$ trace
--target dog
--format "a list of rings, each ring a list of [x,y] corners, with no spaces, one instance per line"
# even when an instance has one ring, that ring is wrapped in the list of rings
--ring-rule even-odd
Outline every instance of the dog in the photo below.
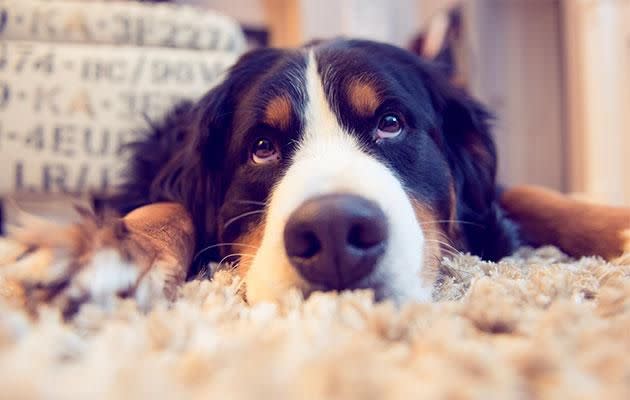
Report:
[[[96,209],[117,211],[125,217],[118,218],[105,211],[94,214],[84,211],[84,220],[52,236],[50,229],[20,229],[13,236],[30,250],[45,248],[64,249],[62,259],[44,273],[21,273],[28,298],[59,300],[70,311],[83,301],[106,301],[117,296],[133,296],[143,305],[161,297],[172,297],[186,277],[195,277],[211,261],[227,262],[242,279],[244,296],[249,303],[278,300],[289,289],[298,289],[306,296],[315,291],[372,289],[377,300],[389,299],[399,304],[409,301],[430,301],[433,286],[440,278],[439,262],[444,256],[465,251],[492,261],[510,255],[523,244],[556,244],[571,255],[596,254],[611,258],[622,253],[625,243],[623,233],[630,225],[630,212],[626,209],[579,203],[563,195],[533,187],[502,188],[496,183],[497,155],[491,132],[492,115],[482,104],[453,86],[429,63],[398,47],[369,41],[339,39],[292,49],[258,49],[242,56],[221,82],[198,101],[178,104],[160,123],[153,125],[142,140],[133,144],[128,176],[116,195],[98,200]]]

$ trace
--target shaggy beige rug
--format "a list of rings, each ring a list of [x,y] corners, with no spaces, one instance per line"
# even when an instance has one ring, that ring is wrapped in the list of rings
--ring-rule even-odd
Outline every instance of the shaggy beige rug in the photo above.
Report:
[[[110,311],[86,304],[72,321],[64,323],[55,309],[41,309],[36,321],[11,304],[11,289],[1,285],[4,302],[0,307],[0,397],[7,399],[45,398],[50,399],[206,398],[215,399],[419,399],[630,399],[630,255],[609,264],[593,257],[573,261],[553,248],[527,249],[498,263],[488,263],[467,255],[443,260],[444,281],[435,289],[433,304],[410,304],[397,311],[390,303],[374,304],[369,293],[315,294],[305,301],[296,293],[289,293],[281,303],[249,307],[235,294],[238,283],[223,271],[212,281],[193,281],[182,288],[176,303],[155,305],[149,313],[140,312],[131,300],[120,300]],[[3,243],[0,253],[11,247]]]

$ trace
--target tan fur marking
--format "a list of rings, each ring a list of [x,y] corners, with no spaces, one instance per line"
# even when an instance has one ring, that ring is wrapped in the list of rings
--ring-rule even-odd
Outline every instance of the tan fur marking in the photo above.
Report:
[[[532,186],[518,186],[505,192],[500,200],[503,207],[508,213],[510,218],[514,219],[520,226],[524,238],[534,245],[555,245],[568,254],[577,257],[582,256],[597,255],[610,259],[620,256],[627,247],[628,243],[624,235],[630,228],[630,208],[599,205],[573,199],[554,191]]]
[[[424,248],[424,263],[421,277],[424,281],[431,282],[435,282],[438,277],[440,263],[442,255],[442,246],[440,242],[450,244],[448,239],[442,228],[442,223],[436,222],[438,219],[433,211],[427,205],[416,199],[411,198],[412,205],[418,222],[421,227],[425,237]]]
[[[453,184],[451,184],[449,192],[450,204],[449,217],[448,230],[449,236],[453,241],[457,242],[461,242],[461,231],[459,223],[457,221],[458,218],[457,213],[457,197],[455,189]]]
[[[273,127],[281,129],[288,129],[291,121],[292,113],[292,105],[290,100],[287,96],[284,95],[273,98],[267,105],[265,111],[265,123]]]
[[[623,249],[624,253],[630,253],[630,229],[627,229],[622,232],[622,239],[624,242],[624,247]]]
[[[172,260],[176,262],[160,263],[160,265],[169,266],[169,270],[162,272],[171,279],[166,283],[173,285],[181,283],[185,278],[193,256],[195,242],[193,221],[183,206],[175,203],[156,203],[136,209],[124,217],[123,221],[129,233],[129,237],[121,243],[120,252],[126,251],[135,262],[150,263],[159,260]]]
[[[351,82],[348,86],[347,92],[348,100],[355,112],[362,116],[372,116],[380,104],[379,96],[374,86],[368,82],[358,79]]]
[[[250,266],[253,261],[253,256],[261,244],[264,233],[264,224],[260,223],[242,235],[237,238],[235,242],[244,245],[242,246],[236,246],[236,252],[248,254],[248,256],[241,258],[236,273],[242,278],[244,278],[248,271]]]
[[[90,294],[82,279],[90,279],[90,269],[86,269],[98,254],[104,251],[115,250],[123,260],[130,263],[139,275],[138,284],[147,273],[155,274],[164,281],[157,285],[162,288],[166,297],[173,297],[177,287],[184,281],[193,255],[195,240],[192,220],[184,207],[174,203],[156,203],[139,208],[122,218],[115,215],[97,216],[87,210],[79,210],[82,221],[65,227],[43,222],[31,223],[11,231],[11,238],[23,244],[28,248],[36,249],[33,254],[57,254],[62,266],[55,266],[48,261],[44,264],[37,263],[16,278],[23,288],[26,307],[34,312],[40,302],[53,302],[63,310],[64,317],[76,312],[78,302],[87,301]],[[82,297],[77,297],[77,290],[86,291]],[[112,295],[120,294],[113,291]]]

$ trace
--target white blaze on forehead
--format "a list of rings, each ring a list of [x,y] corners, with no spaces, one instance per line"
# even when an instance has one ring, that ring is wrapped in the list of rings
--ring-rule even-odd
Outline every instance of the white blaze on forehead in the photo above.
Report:
[[[332,146],[343,146],[345,150],[350,150],[344,146],[348,146],[355,151],[360,151],[360,147],[354,138],[342,129],[337,118],[330,105],[325,92],[323,79],[318,69],[315,53],[311,50],[308,54],[307,65],[305,76],[305,81],[307,100],[304,115],[305,126],[299,150],[293,159],[298,159],[302,156],[319,152],[325,152],[325,147]]]
[[[308,55],[305,77],[306,101],[304,112],[304,129],[295,153],[285,174],[273,189],[266,218],[263,239],[246,276],[247,298],[253,302],[278,298],[290,287],[297,287],[309,291],[309,284],[303,280],[290,264],[284,249],[284,227],[291,214],[307,200],[324,194],[344,193],[357,195],[374,202],[382,209],[387,218],[389,233],[388,246],[380,263],[373,274],[363,284],[367,286],[381,286],[395,300],[413,299],[427,301],[430,296],[430,291],[419,275],[421,269],[423,248],[423,234],[415,218],[414,211],[401,183],[387,166],[364,151],[355,137],[341,126],[326,96],[322,77],[318,70],[315,54],[311,51]]]
[[[323,80],[318,71],[317,63],[315,59],[314,52],[310,51],[308,56],[306,72],[307,102],[307,106],[305,112],[305,119],[307,123],[304,134],[306,140],[313,139],[317,136],[325,135],[330,136],[335,135],[339,129],[337,119],[332,111],[325,94]]]

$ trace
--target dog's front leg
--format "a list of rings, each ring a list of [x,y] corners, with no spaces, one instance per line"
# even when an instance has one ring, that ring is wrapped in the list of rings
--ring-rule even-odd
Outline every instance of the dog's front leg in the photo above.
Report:
[[[518,186],[505,191],[502,195],[500,201],[508,216],[518,224],[523,238],[528,244],[537,246],[550,244],[558,247],[568,254],[577,257],[581,256],[598,255],[608,259],[615,258],[630,250],[630,208],[600,205],[574,199],[563,194],[539,187],[531,186]]]
[[[22,286],[25,303],[32,308],[43,302],[55,304],[62,308],[65,315],[73,314],[81,303],[92,302],[107,306],[117,297],[134,297],[142,308],[147,308],[157,300],[173,298],[179,285],[184,281],[193,256],[195,241],[195,235],[192,220],[184,207],[175,203],[156,203],[138,208],[123,217],[99,216],[83,211],[81,221],[68,226],[60,226],[24,215],[21,225],[11,230],[8,237],[24,248],[23,253],[13,260],[3,260],[2,274]]]

